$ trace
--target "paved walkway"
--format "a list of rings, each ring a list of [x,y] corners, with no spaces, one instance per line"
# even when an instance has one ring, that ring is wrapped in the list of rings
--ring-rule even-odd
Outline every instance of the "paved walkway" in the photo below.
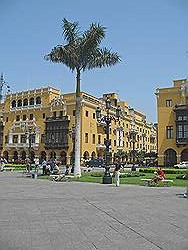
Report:
[[[179,194],[184,192],[185,188],[171,187],[149,187],[129,185],[122,185],[118,188],[110,185],[87,183],[57,183],[44,180],[38,180],[26,178],[22,178],[20,173],[13,172],[0,172],[0,250],[91,250],[102,249],[111,250],[178,250],[188,250],[188,199],[182,198]]]

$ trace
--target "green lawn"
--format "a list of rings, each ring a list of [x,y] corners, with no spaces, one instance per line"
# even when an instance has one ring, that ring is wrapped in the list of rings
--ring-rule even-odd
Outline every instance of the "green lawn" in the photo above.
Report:
[[[149,179],[153,177],[153,174],[151,173],[145,173],[145,175],[144,176],[134,177],[124,177],[120,178],[120,183],[123,184],[124,184],[143,185],[144,183],[139,179],[145,179],[149,178]],[[91,176],[91,173],[82,173],[82,176],[79,178],[73,178],[68,181],[86,182],[101,183],[102,183],[102,176],[98,176],[97,175],[101,175],[101,173],[97,173],[96,175],[97,177],[95,177]],[[184,187],[188,186],[188,180],[186,180],[176,179],[177,174],[166,174],[166,179],[170,179],[174,181],[173,183],[170,183],[170,186],[180,186]],[[46,179],[50,178],[47,176],[42,176],[38,178]],[[135,171],[134,173],[131,174],[135,174]],[[158,185],[161,186],[161,184]],[[129,173],[131,173],[130,171]]]

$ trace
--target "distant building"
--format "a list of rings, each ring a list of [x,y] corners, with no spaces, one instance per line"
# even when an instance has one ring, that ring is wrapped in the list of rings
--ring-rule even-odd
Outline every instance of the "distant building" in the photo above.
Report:
[[[157,89],[156,96],[157,94],[158,123],[158,164],[160,165],[171,166],[182,161],[188,161],[188,79],[183,79],[181,80],[173,80],[173,87]]]
[[[1,104],[1,108],[0,112],[2,117],[0,128],[0,150],[1,156],[5,157],[10,162],[24,162],[28,156],[33,160],[35,156],[47,159],[55,158],[63,164],[70,164],[74,159],[74,145],[75,105],[76,98],[74,93],[61,94],[59,90],[51,87],[37,89],[19,92],[6,95],[5,101]],[[110,128],[110,134],[111,146],[110,150],[112,160],[119,149],[127,153],[127,161],[131,161],[129,154],[133,147],[133,143],[130,137],[130,132],[133,128],[136,132],[135,150],[147,152],[157,152],[156,127],[152,124],[146,122],[146,116],[142,113],[132,108],[128,107],[128,103],[119,100],[117,94],[113,93],[104,94],[102,98],[97,98],[86,93],[82,92],[81,95],[81,163],[88,160],[98,158],[104,158],[105,152],[105,124],[97,122],[96,117],[96,109],[99,105],[102,109],[102,113],[105,114],[105,99],[110,98],[112,106],[110,111],[111,115],[115,115],[115,109],[119,104],[122,109],[122,114],[121,118],[118,122],[112,121]]]

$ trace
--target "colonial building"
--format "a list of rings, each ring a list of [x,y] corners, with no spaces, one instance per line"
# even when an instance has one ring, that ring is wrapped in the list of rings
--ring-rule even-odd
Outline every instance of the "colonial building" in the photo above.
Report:
[[[181,80],[173,80],[173,87],[157,89],[156,96],[157,94],[158,121],[158,164],[160,165],[171,166],[182,161],[188,161],[188,79],[183,79]]]
[[[24,161],[28,156],[32,159],[36,156],[47,159],[56,158],[64,164],[70,164],[74,157],[75,117],[75,102],[76,98],[74,93],[62,94],[57,89],[50,87],[19,92],[6,95],[5,101],[1,104],[1,108],[0,112],[2,116],[0,128],[0,145],[1,155],[9,161],[19,162]],[[103,158],[105,153],[105,123],[96,121],[96,108],[100,107],[104,116],[105,114],[105,100],[108,98],[111,102],[110,115],[115,116],[115,110],[119,104],[122,110],[121,118],[117,121],[113,120],[110,127],[110,143],[111,141],[110,151],[112,160],[117,151],[121,150],[128,154],[133,150],[148,152],[156,152],[156,129],[154,125],[146,122],[146,116],[141,112],[129,107],[127,102],[120,101],[117,94],[113,93],[104,94],[102,98],[97,98],[86,93],[82,92],[81,95],[81,161],[97,158]],[[126,160],[131,162],[131,156]]]

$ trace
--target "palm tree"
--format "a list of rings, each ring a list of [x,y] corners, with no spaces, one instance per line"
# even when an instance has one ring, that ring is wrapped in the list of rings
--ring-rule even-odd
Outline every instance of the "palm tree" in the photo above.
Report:
[[[81,119],[80,115],[81,107],[80,80],[81,72],[95,68],[100,68],[106,66],[110,66],[114,65],[120,61],[120,58],[118,54],[113,52],[105,47],[100,49],[100,45],[105,36],[105,28],[99,24],[93,23],[90,25],[89,29],[82,33],[81,33],[77,22],[70,22],[64,18],[62,27],[65,44],[54,47],[50,53],[45,56],[45,59],[50,61],[54,63],[61,63],[69,67],[72,72],[76,72],[76,105],[75,124],[76,128],[75,135],[75,159],[74,176],[81,176],[80,161],[80,129]]]

